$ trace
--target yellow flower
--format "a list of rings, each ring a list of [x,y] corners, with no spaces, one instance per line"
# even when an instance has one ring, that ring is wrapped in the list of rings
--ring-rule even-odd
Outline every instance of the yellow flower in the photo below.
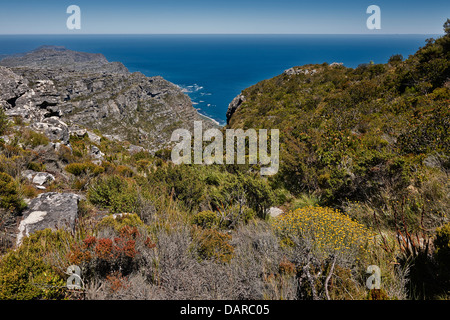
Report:
[[[298,209],[287,214],[278,217],[275,222],[276,228],[283,236],[288,238],[301,236],[302,237],[312,239],[314,244],[319,251],[336,250],[343,252],[347,252],[353,249],[363,251],[364,246],[368,241],[372,241],[374,235],[364,226],[338,210],[325,207],[313,206]]]

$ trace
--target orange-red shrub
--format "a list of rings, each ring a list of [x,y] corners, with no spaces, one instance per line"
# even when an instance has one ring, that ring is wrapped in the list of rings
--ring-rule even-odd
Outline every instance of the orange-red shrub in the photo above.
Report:
[[[80,243],[73,245],[68,255],[68,259],[71,264],[82,265],[86,266],[91,263],[90,268],[94,268],[93,264],[102,269],[101,271],[113,271],[119,269],[127,269],[133,264],[133,260],[138,257],[140,253],[136,248],[137,240],[142,242],[147,248],[153,248],[156,246],[147,236],[144,240],[136,227],[124,226],[119,231],[119,236],[112,238],[99,238],[92,236],[88,236]]]

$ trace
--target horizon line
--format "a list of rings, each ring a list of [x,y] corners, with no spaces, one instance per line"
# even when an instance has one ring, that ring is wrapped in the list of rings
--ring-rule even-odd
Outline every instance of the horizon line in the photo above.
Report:
[[[93,35],[91,36],[108,35],[119,35],[123,36],[130,35],[130,36],[135,35],[143,36],[144,35],[370,35],[374,36],[381,35],[445,35],[445,33],[34,33],[36,34],[30,33],[0,33],[0,36],[44,36],[48,35],[57,36],[86,36]]]

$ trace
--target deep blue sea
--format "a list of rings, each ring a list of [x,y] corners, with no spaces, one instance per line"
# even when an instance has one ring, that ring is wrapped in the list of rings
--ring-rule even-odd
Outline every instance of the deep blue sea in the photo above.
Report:
[[[139,71],[148,76],[159,75],[185,89],[199,112],[216,120],[221,124],[225,124],[227,108],[232,99],[244,89],[260,81],[281,74],[285,69],[310,63],[341,62],[348,67],[356,67],[362,63],[386,63],[392,54],[401,54],[406,58],[424,44],[426,39],[437,35],[67,35],[0,35],[0,55],[20,53],[32,50],[42,45],[61,45],[72,50],[104,54],[109,61],[120,61],[132,72]]]

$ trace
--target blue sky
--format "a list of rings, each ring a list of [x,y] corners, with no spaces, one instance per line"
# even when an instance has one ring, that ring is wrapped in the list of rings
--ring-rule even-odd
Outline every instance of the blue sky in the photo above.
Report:
[[[383,34],[441,34],[444,21],[450,17],[450,0],[409,1],[365,0],[338,1],[334,0],[229,0],[225,1],[209,0],[155,0],[102,1],[70,0],[10,1],[0,0],[0,34],[128,34],[201,33],[253,33],[346,34],[374,33]],[[66,21],[69,16],[65,10],[71,4],[78,5],[81,9],[81,30],[67,30]],[[381,30],[368,30],[365,22],[369,16],[366,12],[367,7],[373,4],[381,7]]]

